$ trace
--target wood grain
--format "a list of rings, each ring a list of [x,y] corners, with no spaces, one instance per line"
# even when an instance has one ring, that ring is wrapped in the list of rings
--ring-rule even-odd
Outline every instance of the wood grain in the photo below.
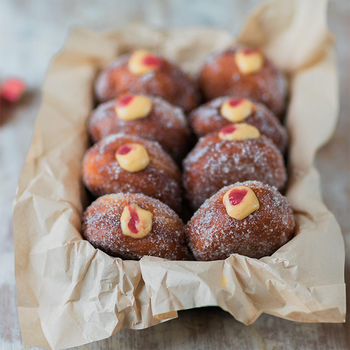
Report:
[[[0,261],[0,349],[23,349],[16,307],[16,292],[13,267],[13,238],[11,216],[11,206],[19,174],[29,147],[35,119],[40,103],[40,88],[51,57],[63,43],[70,26],[76,25],[97,29],[111,29],[123,26],[130,20],[144,20],[148,23],[160,26],[206,25],[223,27],[234,32],[239,28],[248,10],[261,1],[208,0],[202,1],[168,0],[100,1],[98,6],[93,1],[71,0],[51,1],[35,0],[2,0],[0,18],[0,78],[15,75],[24,78],[28,84],[29,91],[18,107],[1,106],[0,132]],[[214,349],[350,349],[350,322],[343,324],[302,324],[279,319],[268,315],[263,315],[252,325],[247,327],[239,323],[227,313],[217,308],[204,308],[179,312],[178,319],[141,331],[123,329],[109,339],[84,346],[78,349]],[[346,245],[346,281],[350,284],[350,235],[349,206],[350,190],[349,185],[350,151],[350,47],[349,43],[350,23],[350,4],[348,0],[332,0],[329,6],[329,25],[337,40],[337,53],[339,68],[341,108],[339,123],[333,139],[317,153],[316,165],[321,174],[322,191],[326,205],[336,216],[342,228]],[[347,288],[347,305],[350,310],[350,292]]]

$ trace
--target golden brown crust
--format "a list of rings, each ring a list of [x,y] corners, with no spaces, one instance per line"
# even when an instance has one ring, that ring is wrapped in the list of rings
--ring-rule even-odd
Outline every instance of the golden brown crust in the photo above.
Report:
[[[230,124],[235,124],[224,118],[220,113],[220,109],[223,102],[230,98],[238,98],[234,96],[226,96],[224,97],[220,97],[208,102],[194,110],[190,115],[190,122],[193,129],[197,136],[201,137],[218,130]],[[271,111],[261,103],[254,103],[255,109],[251,115],[241,123],[249,124],[258,128],[262,134],[270,138],[280,150],[284,154],[288,143],[288,136],[285,128],[281,125],[279,121]]]
[[[254,180],[261,181],[280,190],[284,189],[287,179],[287,175],[282,155],[272,141],[263,135],[256,139],[240,141],[228,141],[219,139],[217,131],[200,139],[195,147],[184,160],[183,165],[183,181],[186,192],[186,196],[191,205],[192,209],[196,209],[207,199],[223,187],[234,183],[240,181]]]
[[[294,217],[292,209],[286,198],[280,194],[277,190],[265,184],[255,181],[249,181],[242,183],[238,183],[223,188],[204,203],[194,215],[187,225],[186,230],[186,235],[190,249],[197,260],[218,260],[228,258],[231,254],[236,253],[254,258],[259,258],[273,254],[279,248],[287,242],[293,237],[295,226]],[[242,220],[237,220],[228,215],[225,207],[223,203],[223,198],[226,192],[239,185],[244,185],[249,187],[253,190],[259,201],[260,208]]]
[[[185,244],[184,229],[184,225],[182,221],[174,211],[160,201],[141,194],[124,194],[123,193],[101,196],[87,208],[83,217],[83,237],[90,242],[93,246],[102,250],[110,255],[126,259],[139,259],[143,256],[147,255],[160,257],[173,260],[184,260],[188,258],[188,252]],[[142,238],[135,238],[122,234],[120,219],[124,208],[133,202],[143,209],[152,213],[152,231]]]
[[[242,47],[237,46],[220,53],[209,56],[203,66],[199,78],[199,87],[204,96],[207,101],[222,96],[231,96],[248,97],[256,101],[264,104],[280,119],[283,117],[285,109],[287,93],[287,85],[285,76],[271,61],[265,58],[263,67],[259,72],[243,75],[239,70],[235,62],[234,56],[236,51]]]
[[[187,75],[177,66],[162,58],[162,64],[160,68],[155,71],[140,75],[136,75],[131,73],[128,68],[128,61],[131,55],[125,55],[120,57],[113,63],[100,73],[96,81],[95,90],[97,98],[100,102],[105,102],[127,92],[157,96],[161,97],[174,105],[181,107],[187,113],[196,107],[199,101],[199,96],[195,85]]]
[[[181,175],[179,170],[172,158],[164,151],[159,144],[136,136],[121,134],[113,134],[103,139],[97,143],[86,152],[83,163],[83,180],[86,186],[96,198],[105,194],[122,192],[125,193],[142,193],[151,197],[157,198],[168,205],[177,212],[181,212]],[[121,168],[116,159],[115,154],[119,147],[127,143],[139,143],[145,147],[150,157],[150,163],[145,169],[138,172],[131,173]]]
[[[92,113],[88,124],[88,128],[94,142],[96,142],[109,135],[122,132],[126,134],[139,136],[150,140],[159,142],[162,147],[178,162],[182,160],[188,149],[188,141],[190,133],[187,121],[181,109],[170,104],[164,100],[158,97],[146,96],[151,100],[153,105],[151,111],[147,117],[141,119],[129,121],[124,121],[117,116],[115,109],[116,100],[114,99],[98,106]]]

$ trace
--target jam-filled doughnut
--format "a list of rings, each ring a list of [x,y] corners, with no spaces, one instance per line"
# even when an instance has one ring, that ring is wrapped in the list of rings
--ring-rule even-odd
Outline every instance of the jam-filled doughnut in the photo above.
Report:
[[[137,50],[132,53],[122,56],[100,73],[97,80],[95,88],[96,96],[100,102],[105,102],[118,96],[125,93],[136,93],[157,96],[161,97],[174,105],[180,106],[187,114],[198,105],[199,97],[195,84],[191,80],[179,67],[163,58],[144,50]]]
[[[106,194],[122,192],[125,193],[142,193],[151,197],[157,198],[168,205],[178,213],[181,209],[181,175],[179,170],[173,159],[163,150],[159,144],[136,136],[121,134],[113,134],[105,138],[98,142],[86,152],[83,163],[83,180],[86,186],[95,197]]]
[[[279,191],[284,189],[287,177],[286,170],[282,154],[270,139],[265,136],[260,134],[259,130],[253,126],[248,124],[232,124],[220,130],[201,138],[195,147],[184,160],[183,165],[184,169],[183,180],[187,198],[193,210],[198,208],[204,201],[223,187],[239,181],[256,180],[276,187]]]
[[[236,46],[219,53],[209,56],[206,60],[199,75],[199,86],[206,100],[211,100],[217,97],[224,96],[231,96],[248,97],[258,102],[265,104],[278,118],[282,118],[285,110],[287,91],[287,85],[285,76],[259,49]]]
[[[285,128],[281,125],[279,121],[271,111],[261,103],[257,103],[247,98],[231,97],[226,96],[217,98],[199,107],[193,111],[190,116],[190,123],[196,135],[201,137],[218,130],[230,124],[242,122],[257,127],[262,134],[270,138],[280,150],[284,154],[288,141],[288,137]]]
[[[83,217],[83,237],[91,243],[94,247],[102,250],[112,256],[119,257],[125,259],[139,259],[146,255],[155,256],[173,260],[185,260],[188,256],[188,251],[185,244],[184,225],[182,221],[175,212],[166,205],[158,200],[141,194],[126,194],[121,193],[107,195],[100,197],[87,208]]]
[[[93,111],[88,124],[88,128],[93,141],[96,142],[109,135],[122,132],[131,135],[135,135],[158,142],[176,161],[180,161],[185,156],[190,132],[187,121],[181,109],[170,104],[162,98],[143,95],[129,94],[124,94],[118,98],[99,105],[96,110]]]
[[[247,181],[242,183],[237,183],[223,188],[204,203],[194,215],[187,225],[186,232],[189,247],[196,260],[218,260],[228,258],[231,254],[236,253],[254,258],[259,258],[270,255],[292,238],[295,226],[294,216],[291,206],[285,197],[272,187],[257,181]]]

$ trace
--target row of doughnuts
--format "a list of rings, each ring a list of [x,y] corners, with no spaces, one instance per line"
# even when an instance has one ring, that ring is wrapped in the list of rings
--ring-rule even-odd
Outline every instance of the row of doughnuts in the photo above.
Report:
[[[217,53],[207,57],[199,75],[198,86],[205,100],[208,101],[221,96],[237,96],[250,98],[267,106],[277,117],[281,119],[285,110],[287,94],[287,85],[285,77],[279,69],[256,48],[248,48],[240,46],[235,46],[223,52]],[[137,50],[130,54],[121,56],[98,76],[95,88],[96,96],[99,102],[105,102],[127,93],[158,96],[166,100],[173,105],[178,106],[188,113],[198,106],[200,99],[196,86],[186,74],[177,66],[165,59],[154,55],[144,50]]]
[[[111,255],[127,259],[139,259],[145,255],[156,256],[173,260],[186,260],[190,258],[188,247],[195,259],[206,261],[224,259],[228,258],[233,252],[255,258],[259,258],[270,255],[292,238],[295,226],[293,213],[290,205],[284,196],[274,188],[257,181],[247,181],[225,187],[206,201],[193,216],[186,226],[176,213],[166,205],[160,201],[142,194],[119,193],[101,196],[89,206],[84,214],[83,223],[84,238],[95,246]]]
[[[214,99],[199,107],[199,94],[194,83],[178,67],[164,59],[142,50],[121,57],[102,72],[96,82],[96,96],[101,103],[92,113],[87,126],[94,144],[86,153],[83,163],[83,181],[92,194],[99,198],[86,210],[83,220],[83,236],[95,246],[114,256],[130,259],[140,259],[144,254],[179,260],[189,258],[187,246],[197,260],[224,259],[234,252],[257,258],[271,254],[293,236],[294,218],[289,203],[275,188],[281,191],[285,188],[287,176],[283,158],[287,145],[287,133],[269,107],[281,117],[285,108],[286,88],[284,76],[259,50],[236,47],[207,59],[199,76],[199,86],[205,98]],[[178,215],[182,209],[182,187],[192,210],[199,209],[185,227]],[[200,140],[189,154],[185,157],[193,140],[190,128]],[[178,165],[182,159],[183,163],[182,179]],[[208,208],[216,208],[214,215]],[[230,215],[238,210],[241,214]],[[190,114],[187,119],[183,111]],[[282,220],[279,212],[283,208]]]

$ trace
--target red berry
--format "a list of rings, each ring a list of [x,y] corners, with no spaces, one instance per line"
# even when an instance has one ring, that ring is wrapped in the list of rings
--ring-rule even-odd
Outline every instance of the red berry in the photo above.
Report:
[[[21,97],[22,96],[25,89],[25,85],[23,81],[17,78],[9,78],[5,80],[1,86],[0,91],[0,96],[2,99],[7,101],[13,103],[17,102]]]

